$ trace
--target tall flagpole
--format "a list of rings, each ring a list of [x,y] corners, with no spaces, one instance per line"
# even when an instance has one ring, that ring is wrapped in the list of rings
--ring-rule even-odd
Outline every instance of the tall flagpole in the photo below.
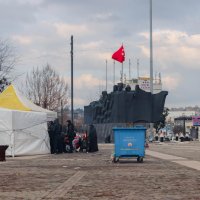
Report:
[[[123,65],[123,60],[122,62],[122,83],[124,83],[123,79],[124,80]],[[122,42],[122,46],[123,48],[123,44]]]
[[[152,0],[150,0],[150,91],[153,95],[153,49],[152,34]]]
[[[115,84],[115,60],[113,60],[113,87]]]
[[[73,124],[74,118],[74,114],[73,109],[74,111],[73,106],[73,34],[71,37],[71,53],[70,51],[71,55],[71,120]]]
[[[131,62],[129,58],[129,82],[131,79]]]
[[[137,79],[139,79],[139,59],[137,59]]]
[[[123,84],[123,61],[122,63],[122,69],[121,80]]]
[[[152,36],[152,0],[150,0],[150,91],[153,96],[153,44],[152,39],[153,41]],[[153,123],[150,123],[150,136],[153,137]],[[151,117],[153,120],[153,100],[152,103],[152,113]]]
[[[107,90],[107,58],[106,60],[106,92]]]

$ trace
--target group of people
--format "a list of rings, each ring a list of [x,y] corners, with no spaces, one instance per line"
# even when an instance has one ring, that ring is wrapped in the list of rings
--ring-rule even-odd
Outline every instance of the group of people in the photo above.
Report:
[[[86,130],[84,135],[77,134],[74,125],[71,121],[72,120],[67,120],[67,124],[66,128],[63,129],[57,118],[55,121],[51,121],[48,125],[48,130],[50,141],[51,154],[68,153],[72,153],[75,151],[86,149],[86,152],[94,152],[98,151],[98,147],[97,134],[95,126],[93,124],[89,125],[89,129],[87,132]]]
[[[185,135],[181,132],[180,133],[176,133],[175,137],[176,141],[179,141],[179,138],[181,142],[186,141],[190,141],[190,136],[187,132]]]
[[[158,141],[160,137],[160,142],[164,142],[165,133],[161,131],[162,132],[158,133],[156,131],[155,140],[156,141]]]
[[[187,132],[185,135],[181,132],[180,133],[176,133],[175,136],[174,140],[175,139],[177,141],[179,141],[180,139],[181,142],[186,141],[190,141],[190,136]],[[166,133],[162,131],[159,131],[161,132],[155,134],[155,141],[159,141],[160,139],[160,142],[164,142],[166,135]],[[172,139],[173,141],[173,138]]]

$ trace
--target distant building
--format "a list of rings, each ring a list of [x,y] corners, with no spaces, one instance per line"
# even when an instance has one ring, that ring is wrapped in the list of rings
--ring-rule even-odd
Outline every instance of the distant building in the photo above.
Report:
[[[198,113],[195,111],[190,111],[186,110],[188,111],[169,111],[169,113],[166,120],[167,122],[168,123],[173,124],[173,127],[177,126],[181,126],[183,127],[183,131],[184,135],[187,133],[189,133],[191,138],[196,139],[194,140],[199,139],[199,135],[200,135],[199,131],[200,131],[198,127],[197,126],[193,126],[192,117],[193,116],[194,116]]]
[[[84,110],[79,108],[77,109],[75,109],[74,112],[74,119],[79,119],[84,117]]]
[[[133,91],[135,87],[137,85],[139,85],[139,87],[143,90],[147,92],[150,92],[150,78],[148,77],[138,77],[138,79],[125,80],[125,84],[130,86],[132,89]],[[157,78],[159,79],[154,79],[153,82],[153,92],[154,94],[158,93],[162,91],[162,86],[161,77]]]
[[[180,117],[186,116],[187,117],[191,117],[196,115],[196,112],[194,111],[169,111],[169,113],[166,119],[167,122],[174,122],[174,119]]]
[[[199,139],[199,127],[197,126],[193,126],[192,117],[182,116],[180,117],[178,117],[174,119],[174,125],[177,126],[182,126],[183,128],[183,134],[186,135],[184,134],[189,133],[190,137],[194,140]]]

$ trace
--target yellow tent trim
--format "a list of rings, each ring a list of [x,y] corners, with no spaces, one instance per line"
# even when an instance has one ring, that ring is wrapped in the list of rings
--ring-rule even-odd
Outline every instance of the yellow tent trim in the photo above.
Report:
[[[30,111],[31,109],[27,107],[22,103],[17,95],[13,86],[11,85],[7,87],[0,95],[0,108],[4,108],[16,110],[26,111]]]

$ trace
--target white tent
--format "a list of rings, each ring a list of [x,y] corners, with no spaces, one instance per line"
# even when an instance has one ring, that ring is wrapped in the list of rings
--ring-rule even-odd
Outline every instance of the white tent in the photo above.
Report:
[[[56,113],[52,111],[47,110],[35,105],[24,97],[19,95],[19,94],[11,84],[0,96],[0,145],[9,145],[9,147],[6,151],[6,155],[14,156],[23,155],[28,155],[45,154],[50,152],[49,138],[47,128],[47,122],[56,119]]]
[[[46,124],[47,115],[46,113],[38,112],[33,112],[21,111],[5,109],[0,109],[0,145],[9,145],[9,147],[6,151],[6,155],[12,156],[27,155],[45,154],[50,153],[49,138],[47,130],[47,122]]]

